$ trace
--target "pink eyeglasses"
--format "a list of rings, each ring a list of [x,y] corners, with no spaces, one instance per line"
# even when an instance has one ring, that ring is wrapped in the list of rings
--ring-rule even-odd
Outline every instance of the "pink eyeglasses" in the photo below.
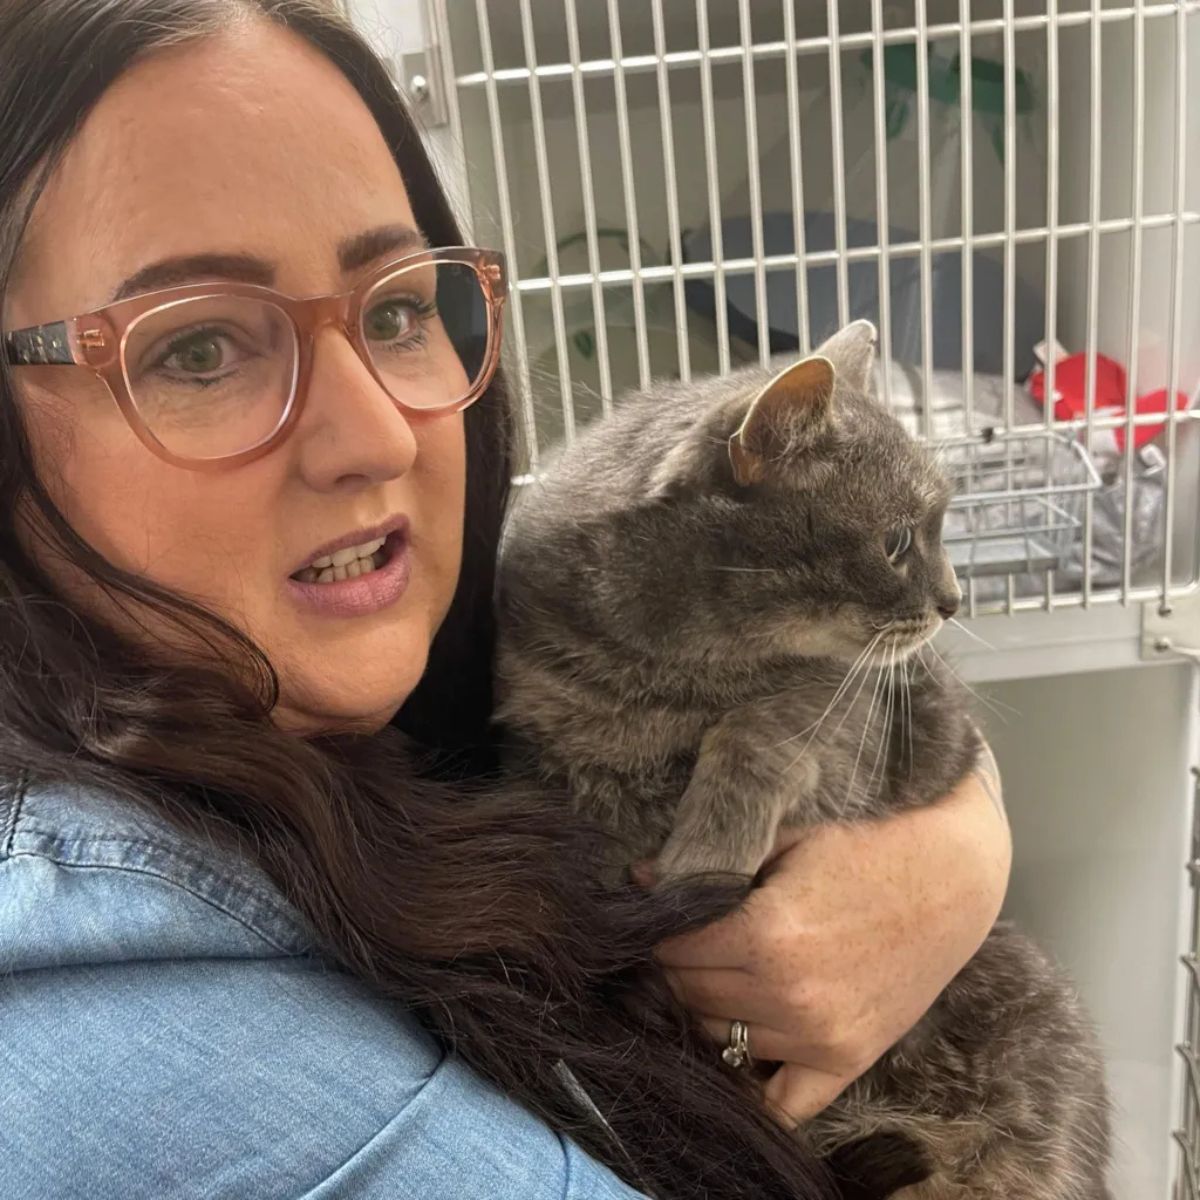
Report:
[[[411,414],[460,412],[480,397],[492,379],[499,359],[506,278],[503,255],[487,248],[450,247],[417,251],[378,267],[347,293],[298,299],[252,283],[197,284],[160,290],[122,300],[85,315],[3,334],[6,359],[13,365],[73,365],[89,369],[102,379],[138,438],[157,456],[181,468],[204,471],[224,469],[258,458],[279,443],[300,415],[311,374],[315,336],[327,324],[341,329],[373,376],[403,412]]]

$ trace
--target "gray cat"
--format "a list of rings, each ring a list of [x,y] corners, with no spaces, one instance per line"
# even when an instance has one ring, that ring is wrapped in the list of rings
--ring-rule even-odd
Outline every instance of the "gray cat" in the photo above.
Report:
[[[577,808],[617,835],[625,864],[655,854],[661,881],[708,871],[756,874],[780,829],[876,817],[942,798],[973,769],[980,746],[961,687],[923,647],[958,607],[961,595],[939,536],[951,490],[934,462],[872,395],[876,331],[860,321],[829,340],[816,355],[781,370],[746,368],[726,378],[662,385],[627,400],[612,418],[593,427],[519,498],[505,538],[499,594],[501,719],[547,777],[567,788]],[[1096,1041],[1071,987],[1032,942],[1002,923],[916,1027],[801,1133],[813,1151],[841,1165],[864,1197],[894,1194],[910,1200],[1107,1200],[1108,1104]],[[913,1152],[902,1170],[886,1163],[900,1144]]]

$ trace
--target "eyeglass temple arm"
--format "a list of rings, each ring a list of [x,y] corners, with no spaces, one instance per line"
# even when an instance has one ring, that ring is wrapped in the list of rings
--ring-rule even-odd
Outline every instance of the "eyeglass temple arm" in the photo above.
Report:
[[[14,331],[3,335],[3,344],[6,361],[13,365],[68,365],[76,362],[70,343],[67,322],[57,322]]]

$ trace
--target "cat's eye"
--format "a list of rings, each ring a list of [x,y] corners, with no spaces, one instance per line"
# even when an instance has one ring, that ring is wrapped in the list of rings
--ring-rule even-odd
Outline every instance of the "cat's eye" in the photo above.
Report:
[[[897,563],[912,546],[913,538],[912,530],[907,527],[891,530],[886,536],[884,544],[884,550],[889,562],[893,564]]]

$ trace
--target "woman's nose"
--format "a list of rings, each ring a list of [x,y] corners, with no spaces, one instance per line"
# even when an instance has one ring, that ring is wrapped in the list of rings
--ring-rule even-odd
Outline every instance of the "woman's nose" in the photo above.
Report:
[[[312,367],[304,410],[294,434],[301,448],[301,468],[312,485],[320,489],[369,486],[402,476],[412,468],[418,450],[417,439],[407,418],[363,362],[342,329],[326,325],[314,342]]]

